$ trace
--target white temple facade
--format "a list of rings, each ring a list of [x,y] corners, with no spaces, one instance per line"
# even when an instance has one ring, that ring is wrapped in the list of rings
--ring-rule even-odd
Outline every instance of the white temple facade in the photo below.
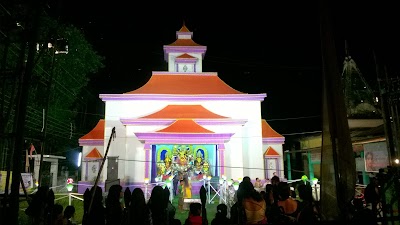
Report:
[[[261,115],[261,103],[266,97],[266,93],[254,94],[244,93],[234,89],[219,78],[217,72],[203,72],[202,64],[207,48],[193,41],[193,34],[185,25],[176,33],[177,39],[174,43],[164,46],[164,57],[168,65],[168,71],[154,71],[149,81],[140,88],[121,94],[101,94],[100,98],[105,102],[105,116],[92,131],[80,138],[79,143],[83,146],[82,177],[80,183],[90,186],[96,177],[101,161],[110,142],[109,149],[99,185],[116,180],[123,186],[142,184],[146,178],[151,182],[166,180],[177,171],[184,173],[191,177],[192,182],[199,181],[205,176],[218,177],[224,176],[229,179],[237,180],[246,176],[263,179],[270,178],[275,174],[284,178],[283,153],[282,147],[285,138],[271,128]],[[114,127],[116,135],[110,139]]]

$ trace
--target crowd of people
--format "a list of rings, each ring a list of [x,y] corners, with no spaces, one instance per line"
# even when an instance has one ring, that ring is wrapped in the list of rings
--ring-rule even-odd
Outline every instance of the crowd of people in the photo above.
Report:
[[[318,224],[320,220],[319,208],[313,198],[311,184],[302,182],[296,186],[296,191],[293,190],[292,185],[286,182],[282,182],[275,175],[268,184],[264,185],[265,189],[259,191],[256,187],[261,185],[258,178],[253,184],[249,176],[244,178],[234,196],[234,204],[219,204],[216,209],[216,214],[210,222],[211,225],[241,225],[264,224],[278,225],[283,224],[294,224],[303,225]],[[194,202],[189,205],[188,217],[184,221],[174,218],[177,210],[170,200],[170,191],[167,187],[157,186],[153,187],[149,200],[147,202],[142,188],[135,188],[132,192],[127,188],[124,192],[121,185],[112,185],[109,190],[104,202],[101,187],[92,187],[92,190],[87,189],[84,195],[84,214],[82,222],[83,225],[180,225],[204,225],[209,223],[201,203]],[[66,207],[63,214],[62,206],[54,205],[52,209],[53,214],[48,224],[55,225],[71,225],[70,219],[74,213],[74,208],[70,206]],[[359,222],[364,220],[368,224],[377,224],[373,213],[365,209],[359,199],[354,199],[353,221]],[[190,189],[190,181],[181,178],[181,185],[177,189],[180,200],[188,196],[187,189]],[[182,210],[180,203],[178,203],[178,210]],[[26,212],[34,215],[39,212]],[[373,186],[370,193],[375,193]]]

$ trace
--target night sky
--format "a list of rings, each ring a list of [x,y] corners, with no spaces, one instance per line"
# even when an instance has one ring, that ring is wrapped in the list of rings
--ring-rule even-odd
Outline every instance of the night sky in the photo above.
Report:
[[[126,1],[89,1],[66,0],[53,8],[61,20],[71,23],[82,29],[99,54],[105,56],[105,67],[90,83],[98,93],[122,93],[138,88],[147,82],[151,75],[151,71],[167,71],[167,64],[163,58],[163,45],[169,44],[176,40],[176,31],[180,29],[184,20],[186,25],[194,34],[193,38],[195,42],[208,47],[203,64],[203,72],[218,72],[219,77],[235,89],[248,93],[267,93],[267,97],[262,104],[262,115],[279,133],[292,137],[297,133],[319,131],[321,118],[321,61],[318,1],[263,1],[263,4],[249,4],[245,2],[216,5],[197,1],[196,3],[167,1],[161,5],[156,2],[147,5],[131,4]],[[398,76],[399,53],[399,13],[394,13],[395,6],[361,1],[357,4],[339,1],[330,1],[335,3],[331,8],[334,15],[334,28],[339,69],[341,72],[345,49],[345,40],[347,40],[350,54],[358,64],[360,69],[372,86],[377,82],[372,52],[375,51],[381,63],[387,65],[391,76]]]

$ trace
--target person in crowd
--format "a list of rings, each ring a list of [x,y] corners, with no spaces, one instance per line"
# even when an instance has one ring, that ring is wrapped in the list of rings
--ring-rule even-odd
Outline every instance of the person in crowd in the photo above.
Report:
[[[63,225],[74,225],[72,221],[72,219],[75,213],[75,207],[71,205],[67,206],[66,207],[64,210],[63,221]]]
[[[278,185],[278,190],[279,200],[277,201],[277,205],[279,209],[280,213],[279,216],[282,216],[279,218],[279,222],[283,222],[282,221],[281,219],[286,220],[285,223],[292,223],[297,221],[297,217],[299,213],[301,208],[300,207],[299,201],[292,198],[291,199],[290,192],[290,185],[286,182],[280,182]]]
[[[63,206],[59,204],[54,204],[52,214],[51,224],[54,225],[63,225]]]
[[[187,175],[185,176],[184,176],[183,180],[184,197],[185,199],[189,199],[192,198],[192,186],[190,181]]]
[[[99,225],[105,225],[105,209],[103,205],[103,195],[101,187],[97,186],[93,186],[91,189],[90,193],[95,192],[90,211],[89,210],[85,216],[84,214],[84,218],[82,224],[85,225],[90,225],[94,224]],[[91,193],[89,199],[86,199],[90,202],[91,200]]]
[[[148,204],[152,217],[152,221],[154,225],[163,225],[167,223],[167,216],[166,211],[167,205],[167,201],[165,201],[164,189],[160,186],[155,186],[152,190],[150,198],[147,204]]]
[[[130,204],[129,208],[128,225],[134,225],[138,224],[143,225],[152,225],[152,218],[150,210],[147,204],[146,205],[146,201],[143,190],[140,188],[135,188],[132,192]]]
[[[112,185],[109,190],[108,193],[106,200],[106,224],[109,225],[120,225],[122,221],[123,213],[123,207],[121,204],[123,197],[122,186],[118,184],[116,185]]]
[[[300,211],[297,217],[297,222],[302,225],[315,224],[316,224],[320,221],[319,216],[319,211],[317,206],[313,198],[312,193],[312,188],[310,184],[309,183],[305,184],[303,183],[298,186],[298,194],[301,201]]]
[[[173,195],[174,197],[178,195],[180,194],[178,192],[177,194],[180,179],[179,178],[179,173],[175,173],[173,179]]]
[[[239,220],[245,221],[246,224],[267,224],[266,209],[266,203],[262,196],[254,188],[253,184],[249,181],[242,181],[240,189],[240,197],[238,194],[238,200],[241,204],[243,211],[243,218]]]
[[[179,211],[182,211],[183,210],[184,202],[185,191],[184,186],[184,181],[182,180],[180,180],[180,183],[178,188],[179,194],[178,203],[178,207]]]
[[[377,178],[376,177],[372,177],[370,180],[370,182],[366,187],[364,191],[364,198],[366,202],[368,208],[370,208],[375,214],[376,215],[378,214],[377,209],[377,207],[380,202],[379,183]]]
[[[260,179],[257,177],[255,182],[254,185],[255,188],[262,188],[262,184]]]
[[[219,204],[217,207],[217,211],[215,217],[211,222],[211,225],[229,225],[230,223],[230,221],[228,217],[227,218],[228,211],[228,207],[224,204]]]
[[[185,221],[184,225],[202,225],[202,218],[201,214],[202,210],[202,206],[201,203],[193,202],[195,203],[190,203],[189,208],[189,213],[188,217]]]
[[[363,200],[359,198],[355,198],[354,200],[353,198],[353,203],[355,212],[354,212],[352,220],[351,219],[352,224],[357,225],[355,224],[372,225],[377,225],[377,217],[371,209],[364,207],[364,205]]]

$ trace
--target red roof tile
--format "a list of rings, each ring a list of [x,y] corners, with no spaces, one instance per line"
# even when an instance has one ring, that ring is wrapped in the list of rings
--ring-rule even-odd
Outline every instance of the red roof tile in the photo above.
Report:
[[[267,156],[280,156],[278,152],[274,149],[272,147],[268,147],[267,150],[266,150],[264,155]]]
[[[214,132],[207,129],[198,124],[194,121],[190,119],[181,119],[177,120],[169,126],[167,127],[157,131],[157,132],[168,133],[203,133],[201,134],[208,133],[214,133]]]
[[[101,119],[93,129],[88,133],[80,138],[81,139],[85,139],[85,140],[89,139],[92,140],[92,139],[96,140],[100,139],[103,140],[104,138],[104,134],[105,120],[103,119]]]
[[[103,158],[103,157],[99,151],[98,152],[97,148],[93,148],[85,157],[85,158],[98,159]]]
[[[173,74],[169,75],[159,74],[153,74],[149,81],[141,87],[135,90],[125,93],[126,94],[180,94],[184,95],[207,94],[243,94],[245,93],[236,90],[229,86],[216,75],[203,75],[181,74]]]
[[[177,32],[190,32],[190,31],[185,25],[184,23],[183,25],[179,31]]]
[[[205,108],[201,105],[167,105],[167,106],[160,110],[156,112],[146,116],[140,118],[147,119],[200,119],[198,118],[205,119],[222,119],[229,118],[214,113]]]
[[[272,128],[271,127],[264,118],[263,120],[262,118],[262,138],[268,138],[279,137],[283,137],[282,135],[277,132]]]

